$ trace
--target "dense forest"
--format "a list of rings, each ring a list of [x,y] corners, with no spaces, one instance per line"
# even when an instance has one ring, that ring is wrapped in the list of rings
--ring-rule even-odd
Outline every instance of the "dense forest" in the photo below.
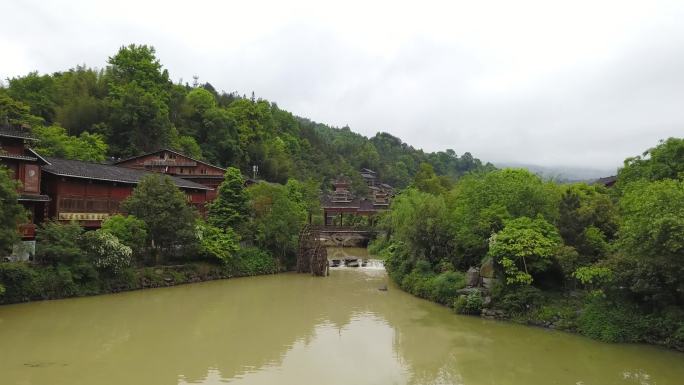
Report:
[[[363,167],[378,171],[384,181],[398,187],[406,187],[424,163],[430,164],[438,175],[455,179],[469,171],[494,168],[488,164],[484,165],[469,153],[459,156],[452,150],[428,153],[416,149],[387,133],[379,133],[370,139],[353,132],[347,127],[335,128],[298,117],[266,100],[217,91],[210,83],[175,84],[156,57],[154,47],[131,45],[122,48],[108,60],[108,66],[100,70],[83,66],[51,74],[30,73],[25,76],[8,79],[6,86],[0,89],[0,122],[28,125],[41,141],[36,150],[45,155],[103,162],[111,157],[120,158],[168,147],[221,166],[234,166],[251,176],[252,165],[258,165],[261,178],[283,184],[289,179],[325,181],[342,173],[354,177],[356,186],[362,186],[356,171]]]
[[[507,169],[465,175],[450,189],[417,182],[393,201],[391,210],[381,221],[388,235],[377,240],[371,247],[376,253],[386,255],[388,273],[402,288],[414,294],[453,307],[458,313],[479,314],[572,331],[606,341],[659,343],[684,351],[684,139],[670,138],[639,156],[627,159],[619,171],[616,185],[609,190],[601,185],[557,184],[520,169]],[[465,271],[477,266],[483,279],[490,280],[489,290],[464,290],[468,276]]]

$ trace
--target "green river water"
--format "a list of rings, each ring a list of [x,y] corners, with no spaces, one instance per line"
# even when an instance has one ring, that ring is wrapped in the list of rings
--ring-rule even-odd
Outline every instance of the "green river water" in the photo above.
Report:
[[[105,384],[330,384],[359,385],[363,384],[568,385],[610,385],[615,384],[684,385],[684,354],[649,346],[604,344],[571,334],[453,314],[446,308],[408,295],[389,283],[385,271],[377,267],[332,269],[328,279],[292,274],[244,278],[101,296],[13,305],[0,307],[0,384],[100,385]],[[364,255],[363,249],[332,250],[332,256]],[[389,291],[377,290],[387,283]]]

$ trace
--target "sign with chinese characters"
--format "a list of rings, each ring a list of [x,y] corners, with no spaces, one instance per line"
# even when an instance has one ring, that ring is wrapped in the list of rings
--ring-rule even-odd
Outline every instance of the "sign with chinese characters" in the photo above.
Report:
[[[58,216],[58,220],[70,221],[74,220],[83,221],[101,221],[107,219],[110,215],[107,213],[70,213],[60,212]]]

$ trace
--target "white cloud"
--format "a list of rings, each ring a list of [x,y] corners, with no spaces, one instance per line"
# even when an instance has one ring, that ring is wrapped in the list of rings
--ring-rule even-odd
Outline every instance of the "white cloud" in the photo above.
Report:
[[[315,1],[200,2],[121,0],[111,4],[86,1],[7,1],[0,4],[0,14],[5,16],[0,26],[1,78],[21,75],[33,70],[50,73],[83,63],[101,68],[120,45],[134,42],[154,45],[173,79],[191,81],[193,74],[221,89],[264,97],[297,114],[334,125],[348,125],[367,136],[384,130],[428,151],[453,148],[460,153],[468,151],[485,160],[608,168],[618,166],[626,156],[637,154],[666,136],[680,135],[684,126],[684,77],[680,70],[684,61],[683,1],[434,1],[412,2],[382,1],[351,1],[330,3]]]

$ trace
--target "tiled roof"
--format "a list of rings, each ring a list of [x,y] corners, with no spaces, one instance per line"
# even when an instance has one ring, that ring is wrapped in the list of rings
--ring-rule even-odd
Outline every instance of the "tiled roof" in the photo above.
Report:
[[[167,151],[175,154],[189,159],[196,162],[215,168],[225,171],[227,169],[199,160],[195,159],[189,156],[179,152],[167,148],[163,148],[156,151],[146,153],[115,161],[114,164],[119,164],[135,159],[155,154],[165,151]]]
[[[32,136],[30,132],[26,130],[8,127],[0,127],[0,137],[7,137],[32,140],[38,140]]]
[[[322,203],[324,208],[351,208],[358,209],[360,206],[360,201],[359,199],[355,199],[347,202],[335,202],[329,197],[325,197]]]
[[[596,184],[600,184],[609,187],[613,186],[616,182],[617,180],[617,176],[607,176],[609,177],[599,178],[592,183]]]
[[[25,152],[31,155],[13,154],[6,151],[7,150],[0,149],[0,158],[23,160],[33,162],[40,160],[40,163],[47,164],[49,163],[40,155],[32,149],[26,147]]]
[[[43,167],[43,171],[55,175],[79,178],[117,182],[123,183],[136,184],[145,176],[152,173],[145,171],[114,166],[73,160],[59,159],[61,158],[46,157],[46,160],[51,164]],[[180,178],[169,176],[177,187],[186,188],[208,190],[212,189],[197,183]]]
[[[0,150],[0,158],[4,158],[21,160],[32,161],[37,161],[38,159],[39,158],[24,155],[14,154],[9,153],[3,150]]]

